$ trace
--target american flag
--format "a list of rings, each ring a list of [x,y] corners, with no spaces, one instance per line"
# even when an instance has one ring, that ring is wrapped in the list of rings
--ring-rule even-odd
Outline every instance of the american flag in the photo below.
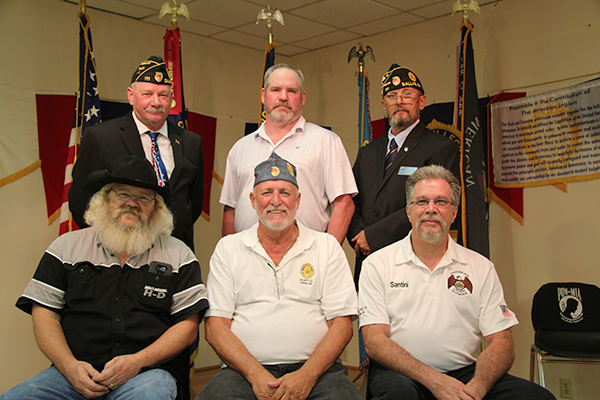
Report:
[[[100,101],[98,90],[97,72],[93,52],[90,22],[90,18],[83,10],[78,13],[80,29],[79,74],[79,83],[75,113],[70,137],[68,154],[66,162],[60,222],[60,234],[79,229],[73,220],[68,207],[68,194],[72,181],[72,169],[77,158],[78,148],[82,133],[88,126],[101,122]]]

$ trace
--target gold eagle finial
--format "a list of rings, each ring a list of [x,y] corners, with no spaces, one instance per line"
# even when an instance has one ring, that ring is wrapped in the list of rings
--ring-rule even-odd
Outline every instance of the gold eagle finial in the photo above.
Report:
[[[353,58],[357,57],[358,59],[359,72],[363,72],[364,66],[364,60],[365,56],[369,56],[375,62],[375,57],[373,49],[367,45],[365,50],[363,47],[362,43],[359,42],[358,45],[350,49],[348,56],[348,63]]]
[[[284,23],[283,16],[280,10],[268,6],[260,10],[257,16],[256,25],[262,20],[266,20],[266,24],[268,29],[268,35],[269,43],[273,43],[273,39],[272,28],[273,24],[272,21],[274,20],[278,22],[284,27]]]
[[[479,6],[476,0],[456,0],[452,7],[452,16],[458,12],[462,12],[463,16],[463,22],[465,23],[469,22],[468,19],[468,11],[473,11],[477,13],[477,14],[481,14]]]
[[[168,14],[171,14],[171,29],[177,28],[177,23],[178,19],[177,15],[181,15],[189,20],[190,18],[189,12],[187,6],[182,2],[178,7],[176,0],[173,0],[173,7],[167,2],[163,4],[159,13],[159,19]]]

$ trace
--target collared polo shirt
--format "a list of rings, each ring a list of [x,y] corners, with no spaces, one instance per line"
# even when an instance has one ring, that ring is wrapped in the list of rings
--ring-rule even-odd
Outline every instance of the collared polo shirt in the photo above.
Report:
[[[349,266],[342,248],[332,235],[314,231],[297,222],[299,230],[298,238],[278,266],[274,264],[260,243],[257,233],[258,224],[243,232],[226,236],[219,241],[211,258],[207,284],[209,291],[210,309],[206,315],[231,319],[231,330],[261,364],[280,364],[306,361],[328,331],[328,321],[337,317],[349,316],[355,318],[357,314],[357,298]]]
[[[390,326],[390,339],[403,348],[417,360],[441,372],[450,371],[475,363],[482,337],[510,328],[518,323],[516,316],[506,306],[502,287],[493,264],[486,258],[457,244],[449,237],[448,249],[433,271],[429,270],[413,252],[409,233],[407,237],[372,254],[363,261],[359,282],[359,325],[385,324]]]

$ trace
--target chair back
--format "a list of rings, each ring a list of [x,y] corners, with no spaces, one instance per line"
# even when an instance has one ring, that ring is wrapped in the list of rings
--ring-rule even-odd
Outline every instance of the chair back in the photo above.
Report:
[[[531,315],[535,334],[535,344],[545,351],[551,354],[564,357],[600,357],[600,288],[594,285],[572,282],[567,283],[549,283],[542,286],[534,296]]]

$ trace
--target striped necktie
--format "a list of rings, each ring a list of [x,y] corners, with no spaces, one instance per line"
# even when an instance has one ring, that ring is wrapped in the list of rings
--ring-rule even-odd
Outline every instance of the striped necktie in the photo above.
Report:
[[[395,139],[390,140],[390,144],[389,148],[390,150],[386,157],[385,162],[385,167],[384,174],[392,164],[397,154],[398,145]]]
[[[165,186],[168,181],[168,175],[165,166],[161,157],[159,148],[157,142],[157,138],[160,133],[147,131],[152,141],[152,164],[154,169],[156,173],[159,186]]]

